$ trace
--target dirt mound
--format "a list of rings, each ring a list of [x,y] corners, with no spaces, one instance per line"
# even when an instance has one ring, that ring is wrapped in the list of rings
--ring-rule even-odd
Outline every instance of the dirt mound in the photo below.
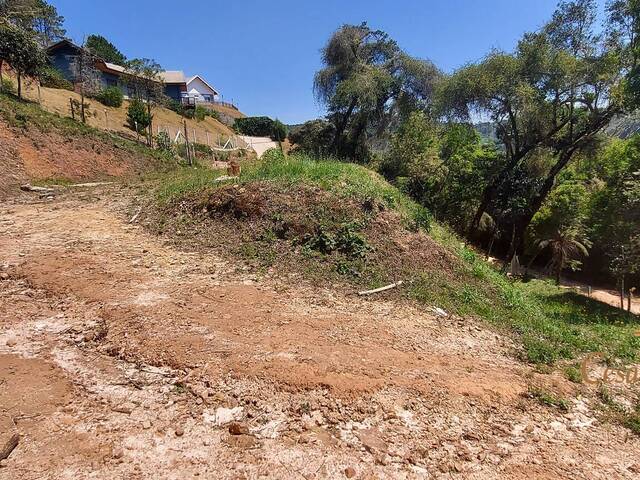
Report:
[[[314,186],[302,184],[284,185],[263,180],[240,185],[236,184],[210,189],[188,196],[161,209],[150,222],[158,233],[164,233],[182,245],[187,244],[195,248],[213,248],[222,252],[238,255],[255,267],[262,268],[277,267],[289,272],[301,272],[311,280],[345,281],[359,285],[374,285],[414,276],[419,271],[438,271],[439,275],[450,276],[455,275],[458,259],[422,231],[409,227],[398,212],[373,199],[338,198],[335,194]]]
[[[70,136],[62,134],[54,130],[44,132],[32,127],[20,128],[12,128],[4,121],[0,119],[0,169],[3,173],[0,183],[0,197],[9,195],[16,192],[16,187],[22,183],[48,179],[64,179],[74,181],[90,180],[128,176],[147,170],[156,164],[154,159],[144,155],[138,155],[98,136],[86,135]]]

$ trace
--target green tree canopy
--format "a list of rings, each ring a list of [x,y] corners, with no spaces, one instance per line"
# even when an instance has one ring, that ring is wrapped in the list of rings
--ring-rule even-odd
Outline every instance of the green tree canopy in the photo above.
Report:
[[[0,21],[0,72],[2,62],[6,62],[17,72],[18,80],[18,96],[21,97],[22,93],[21,81],[23,76],[30,77],[37,77],[47,65],[47,59],[43,50],[39,45],[33,33],[22,29],[3,21]]]
[[[37,40],[43,48],[63,38],[67,31],[63,28],[64,18],[59,15],[55,7],[44,0],[0,0],[0,18],[3,18],[12,24],[22,29],[34,32]]]
[[[401,112],[407,114],[413,108],[429,103],[439,71],[429,62],[408,57],[385,32],[371,29],[364,23],[360,25],[344,25],[333,34],[322,51],[323,68],[315,74],[314,91],[318,100],[328,109],[328,119],[335,125],[335,133],[330,149],[332,153],[357,160],[364,160],[368,155],[367,141],[371,137],[381,137]]]
[[[114,45],[104,37],[100,35],[93,34],[88,36],[85,46],[91,53],[107,62],[123,66],[126,65],[127,59],[124,54],[119,51],[115,45]]]

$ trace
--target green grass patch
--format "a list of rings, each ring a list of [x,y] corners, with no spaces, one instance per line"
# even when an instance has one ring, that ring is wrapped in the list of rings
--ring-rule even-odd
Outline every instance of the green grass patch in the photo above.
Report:
[[[559,409],[560,410],[566,412],[569,410],[569,404],[567,400],[560,397],[552,393],[538,387],[530,386],[526,395],[530,398],[545,406]]]
[[[527,282],[510,280],[463,245],[459,239],[441,226],[435,224],[431,234],[436,240],[450,248],[463,261],[459,284],[449,284],[439,287],[432,277],[428,283],[418,282],[413,289],[418,291],[417,299],[424,295],[423,290],[429,291],[428,300],[449,311],[462,315],[475,315],[501,327],[507,327],[518,334],[523,344],[525,360],[535,363],[552,364],[561,359],[572,359],[589,352],[601,352],[607,357],[630,361],[637,360],[640,347],[640,338],[634,336],[634,332],[639,328],[639,320],[637,316],[581,295],[573,291],[557,287],[550,281],[534,280]]]

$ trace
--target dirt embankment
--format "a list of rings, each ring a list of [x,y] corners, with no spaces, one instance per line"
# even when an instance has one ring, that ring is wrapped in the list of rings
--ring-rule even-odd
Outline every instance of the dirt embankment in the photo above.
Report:
[[[0,195],[5,197],[16,193],[18,186],[24,183],[48,179],[64,179],[76,181],[93,180],[131,176],[148,170],[157,165],[157,160],[142,154],[136,154],[129,150],[119,147],[114,143],[97,136],[85,135],[72,136],[61,134],[54,130],[44,132],[34,127],[13,128],[0,118],[0,170],[3,174],[0,178]]]

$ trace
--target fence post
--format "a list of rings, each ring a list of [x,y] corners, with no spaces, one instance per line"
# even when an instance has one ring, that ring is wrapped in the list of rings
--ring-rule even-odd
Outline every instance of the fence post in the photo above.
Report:
[[[190,166],[192,166],[192,163],[191,154],[189,142],[187,125],[186,120],[183,120],[184,130],[186,148],[187,158]]]

